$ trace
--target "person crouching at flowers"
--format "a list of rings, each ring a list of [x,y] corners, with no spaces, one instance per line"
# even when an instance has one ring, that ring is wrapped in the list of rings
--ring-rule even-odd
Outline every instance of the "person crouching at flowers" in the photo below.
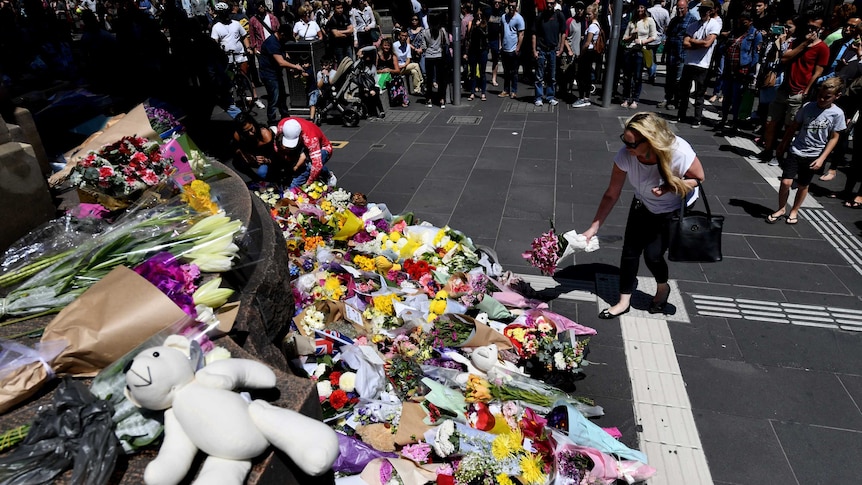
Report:
[[[609,184],[601,200],[592,224],[583,234],[588,242],[594,237],[618,200],[626,178],[636,190],[626,225],[620,265],[620,299],[617,304],[600,312],[599,319],[612,319],[629,311],[641,254],[648,268],[656,279],[657,291],[649,308],[649,313],[663,313],[669,296],[668,269],[664,256],[669,240],[669,222],[672,216],[679,211],[683,197],[690,206],[697,198],[697,183],[704,179],[703,167],[689,143],[674,134],[663,119],[653,113],[641,112],[629,118],[620,137],[624,145],[616,154]]]
[[[275,145],[276,159],[282,171],[293,175],[289,183],[291,188],[298,187],[315,181],[319,178],[324,181],[329,182],[332,176],[325,164],[331,157],[333,148],[330,142],[319,128],[313,122],[297,118],[285,118],[278,125]],[[288,180],[282,180],[286,186]]]
[[[233,143],[235,151],[234,166],[237,170],[255,179],[267,180],[270,165],[274,156],[274,139],[273,132],[267,127],[260,124],[248,113],[240,113],[234,120],[236,130],[233,136]]]

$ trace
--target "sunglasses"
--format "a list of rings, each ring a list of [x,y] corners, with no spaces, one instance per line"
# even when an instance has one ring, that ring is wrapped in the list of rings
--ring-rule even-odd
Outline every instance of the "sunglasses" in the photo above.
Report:
[[[625,134],[620,134],[620,139],[625,146],[630,149],[634,149],[646,141],[646,138],[641,138],[640,140],[633,142],[629,142],[625,140],[624,135]]]

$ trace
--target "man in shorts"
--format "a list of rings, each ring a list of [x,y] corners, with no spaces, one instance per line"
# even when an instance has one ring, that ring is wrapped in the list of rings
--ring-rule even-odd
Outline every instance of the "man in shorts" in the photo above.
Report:
[[[788,126],[792,124],[797,112],[808,98],[809,92],[828,64],[830,55],[829,47],[820,39],[823,28],[823,17],[813,16],[808,21],[805,33],[799,36],[791,48],[782,55],[781,62],[789,65],[782,85],[778,88],[775,100],[769,105],[769,111],[764,130],[764,150],[755,158],[772,166],[779,166],[778,158],[774,157],[773,151],[779,126]]]

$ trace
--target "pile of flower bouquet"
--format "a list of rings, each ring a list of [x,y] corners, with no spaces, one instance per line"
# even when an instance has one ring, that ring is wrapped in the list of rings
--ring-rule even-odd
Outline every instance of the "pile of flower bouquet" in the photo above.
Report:
[[[546,484],[610,483],[626,473],[641,480],[652,473],[642,453],[631,450],[586,418],[577,428],[594,434],[590,440],[568,428],[573,419],[558,419],[551,423],[544,416],[574,409],[582,416],[598,417],[603,411],[588,399],[573,397],[575,376],[582,376],[591,328],[581,326],[520,292],[523,282],[497,265],[493,251],[473,244],[468,235],[449,227],[438,227],[416,220],[411,214],[393,215],[384,204],[369,203],[364,196],[316,182],[295,189],[258,186],[256,193],[271,209],[272,217],[283,231],[290,262],[296,313],[293,323],[294,338],[308,340],[307,351],[299,356],[312,380],[316,381],[325,420],[342,434],[341,456],[334,466],[340,480],[351,481],[357,473],[368,484]]]

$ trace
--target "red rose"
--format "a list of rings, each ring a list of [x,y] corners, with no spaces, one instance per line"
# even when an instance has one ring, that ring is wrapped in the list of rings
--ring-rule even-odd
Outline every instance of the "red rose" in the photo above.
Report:
[[[339,386],[339,380],[341,376],[342,373],[338,371],[332,371],[329,376],[329,380],[332,386],[334,387]]]
[[[338,410],[344,407],[348,400],[347,394],[342,390],[338,389],[333,391],[329,398],[330,405],[333,409]]]
[[[100,167],[99,170],[99,177],[104,179],[113,176],[115,173],[113,167],[109,167],[105,166],[107,167]]]

